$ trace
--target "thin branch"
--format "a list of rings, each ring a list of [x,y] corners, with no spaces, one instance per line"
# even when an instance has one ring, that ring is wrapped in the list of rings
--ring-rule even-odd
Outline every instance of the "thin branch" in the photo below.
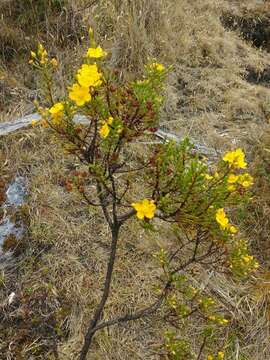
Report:
[[[200,348],[198,355],[196,360],[200,360],[202,355],[203,349],[205,348],[206,344],[207,337],[205,336]]]
[[[96,309],[89,326],[84,340],[84,344],[82,348],[80,356],[80,360],[85,360],[88,352],[91,345],[93,336],[97,330],[95,330],[98,322],[100,319],[110,293],[110,289],[115,260],[116,258],[117,244],[119,236],[119,232],[120,226],[117,224],[113,223],[111,229],[112,233],[111,246],[110,255],[107,266],[106,278],[105,279],[103,293],[99,304]]]
[[[110,216],[107,208],[107,204],[104,197],[102,188],[100,183],[97,180],[97,187],[98,197],[100,201],[101,207],[105,218],[111,229],[112,229],[113,225],[112,220]]]
[[[123,316],[112,319],[104,322],[98,325],[93,329],[92,328],[93,333],[94,333],[106,327],[108,327],[125,322],[137,320],[142,318],[150,316],[158,310],[162,304],[166,296],[164,293],[158,300],[151,305],[146,308],[142,309],[142,310],[132,314],[127,314]]]
[[[133,209],[131,210],[127,213],[123,215],[118,217],[118,220],[119,224],[123,224],[124,222],[136,214],[136,211]]]
[[[92,202],[86,194],[84,190],[82,193],[81,191],[81,193],[83,197],[89,205],[93,206],[98,207],[102,206],[101,203],[96,203]]]

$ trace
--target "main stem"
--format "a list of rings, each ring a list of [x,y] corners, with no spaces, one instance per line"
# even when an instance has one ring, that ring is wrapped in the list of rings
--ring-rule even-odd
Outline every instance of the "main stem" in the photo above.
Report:
[[[96,309],[85,336],[84,342],[79,359],[81,360],[85,360],[88,352],[92,343],[93,337],[97,331],[96,326],[101,317],[102,313],[107,301],[110,291],[112,277],[115,260],[116,256],[117,244],[119,233],[120,226],[117,222],[112,225],[111,231],[112,237],[111,242],[110,257],[108,262],[106,275],[102,297],[99,304]]]

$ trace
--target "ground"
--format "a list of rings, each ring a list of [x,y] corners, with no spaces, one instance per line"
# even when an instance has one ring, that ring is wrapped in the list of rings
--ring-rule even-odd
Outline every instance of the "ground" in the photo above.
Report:
[[[65,75],[70,73],[87,47],[87,30],[90,25],[94,27],[98,40],[111,53],[110,64],[122,71],[123,77],[132,77],[140,72],[148,57],[156,57],[160,62],[172,67],[166,90],[166,103],[162,114],[161,125],[181,135],[188,135],[197,142],[221,151],[238,146],[245,148],[253,174],[257,177],[252,200],[240,230],[249,238],[252,249],[262,264],[259,280],[254,278],[247,284],[237,285],[223,276],[209,279],[209,293],[216,298],[232,320],[230,329],[232,333],[226,359],[241,359],[258,360],[270,358],[270,351],[267,339],[269,320],[269,206],[270,140],[269,129],[270,107],[269,26],[269,3],[256,1],[181,1],[181,6],[170,0],[140,0],[135,2],[110,0],[92,3],[51,1],[42,9],[32,4],[35,17],[29,22],[30,11],[26,14],[19,1],[11,0],[0,5],[3,16],[0,23],[2,47],[0,51],[0,120],[7,121],[34,110],[33,103],[40,86],[27,63],[29,50],[35,46],[37,39],[41,40],[60,61],[58,95],[63,92]],[[42,130],[29,129],[0,138],[1,179],[4,183],[17,173],[25,175],[29,182],[29,199],[19,214],[28,226],[28,232],[20,244],[16,244],[16,256],[3,265],[0,281],[1,324],[0,347],[3,359],[29,359],[31,354],[37,359],[59,359],[74,359],[81,346],[85,327],[95,304],[99,298],[108,248],[108,233],[101,215],[81,203],[79,197],[65,190],[63,178],[75,167],[72,159],[63,156],[60,146]],[[114,280],[112,297],[105,310],[111,314],[142,307],[152,300],[151,290],[159,274],[152,254],[166,238],[161,234],[154,240],[134,223],[123,231],[116,268],[117,276]],[[113,328],[98,335],[95,341],[92,359],[162,359],[161,343],[163,334],[168,325],[161,320],[159,314],[153,318]],[[14,291],[16,295],[14,303],[8,307],[7,296]],[[186,335],[196,333],[195,327],[185,329]],[[205,280],[209,274],[203,274],[195,281]]]

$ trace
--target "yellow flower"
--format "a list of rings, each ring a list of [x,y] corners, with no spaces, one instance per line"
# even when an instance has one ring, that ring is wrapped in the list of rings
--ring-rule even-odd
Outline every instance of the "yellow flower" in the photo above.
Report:
[[[213,178],[214,177],[206,173],[204,174],[203,175],[206,180],[212,180]]]
[[[208,355],[207,360],[214,360],[214,357],[212,355]]]
[[[47,52],[41,43],[38,44],[38,49],[37,54],[39,58],[40,63],[41,65],[45,65],[48,61],[48,54]]]
[[[252,261],[253,260],[253,256],[247,255],[243,256],[242,258],[245,263],[248,263]]]
[[[107,120],[107,122],[110,126],[112,124],[114,119],[112,119],[114,118],[110,116]]]
[[[232,192],[236,190],[236,187],[233,185],[229,185],[228,187],[228,191]]]
[[[88,87],[80,86],[79,84],[75,84],[70,88],[69,95],[70,99],[74,101],[77,105],[78,106],[83,106],[83,105],[91,100],[91,95]]]
[[[57,67],[58,66],[58,62],[56,58],[52,58],[50,62],[53,67]]]
[[[99,132],[101,136],[101,137],[105,138],[109,135],[110,129],[110,128],[106,122],[101,128]]]
[[[38,46],[38,55],[42,55],[45,51],[46,53],[46,51],[41,43],[39,43]]]
[[[151,219],[155,216],[154,215],[156,208],[156,206],[153,200],[152,200],[145,199],[140,202],[134,203],[132,203],[132,207],[137,211],[137,214],[136,214],[139,219],[144,219],[145,217],[149,219]]]
[[[235,168],[246,168],[247,165],[245,161],[245,155],[242,149],[239,148],[234,151],[228,152],[223,158],[224,161],[229,163],[229,166]]]
[[[159,63],[155,62],[151,64],[149,65],[151,66],[149,66],[151,70],[154,70],[160,72],[164,72],[165,70],[165,69],[164,65],[163,65]]]
[[[221,208],[217,210],[216,215],[216,220],[220,225],[223,230],[227,230],[228,231],[232,234],[238,233],[236,232],[238,231],[237,228],[234,226],[229,224],[229,221],[223,208]]]
[[[87,52],[87,57],[92,58],[101,58],[106,56],[108,54],[100,47],[96,47],[98,48],[89,48]]]
[[[77,77],[79,84],[83,87],[96,87],[102,84],[102,74],[98,72],[98,69],[96,64],[90,65],[87,64],[83,64],[79,70],[78,69]]]
[[[33,119],[31,122],[32,127],[35,127],[38,123],[40,121],[36,120]]]
[[[221,208],[217,210],[216,215],[216,221],[220,224],[223,229],[226,229],[228,227],[229,223],[228,218],[227,219],[226,214],[223,208]]]
[[[105,138],[109,135],[110,131],[110,126],[108,126],[112,124],[114,119],[112,118],[114,117],[110,117],[107,119],[108,120],[104,122],[102,127],[100,128],[99,132],[101,136],[101,137]]]
[[[224,352],[220,351],[219,351],[217,355],[217,360],[223,360],[224,358]]]
[[[237,233],[237,231],[238,231],[236,227],[231,225],[229,228],[229,231],[233,234]]]
[[[238,180],[238,176],[233,174],[230,174],[228,178],[228,182],[229,184],[233,184],[237,182]]]
[[[226,325],[230,322],[226,319],[224,318],[220,318],[222,319],[219,319],[219,323],[222,325]]]
[[[64,106],[62,103],[57,103],[53,105],[49,110],[49,112],[55,120],[61,118],[63,116]]]
[[[239,179],[238,180],[239,184],[241,184],[244,188],[248,188],[253,185],[254,181],[253,183],[253,178],[250,174],[246,173],[239,175]]]

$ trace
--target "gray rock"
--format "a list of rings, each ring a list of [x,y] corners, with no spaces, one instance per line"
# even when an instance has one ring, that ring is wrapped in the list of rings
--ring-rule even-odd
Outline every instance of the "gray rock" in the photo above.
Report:
[[[21,129],[26,128],[30,125],[33,120],[40,120],[40,116],[38,113],[34,113],[15,120],[11,122],[0,123],[0,136],[6,135],[17,130]],[[177,142],[181,142],[184,138],[178,135],[159,129],[154,133],[158,138],[162,140],[160,143],[170,141],[172,140]],[[218,157],[218,152],[214,149],[209,148],[204,145],[194,142],[194,150],[204,156],[214,159]],[[87,117],[80,115],[75,115],[74,120],[76,123],[87,124],[88,122]]]

